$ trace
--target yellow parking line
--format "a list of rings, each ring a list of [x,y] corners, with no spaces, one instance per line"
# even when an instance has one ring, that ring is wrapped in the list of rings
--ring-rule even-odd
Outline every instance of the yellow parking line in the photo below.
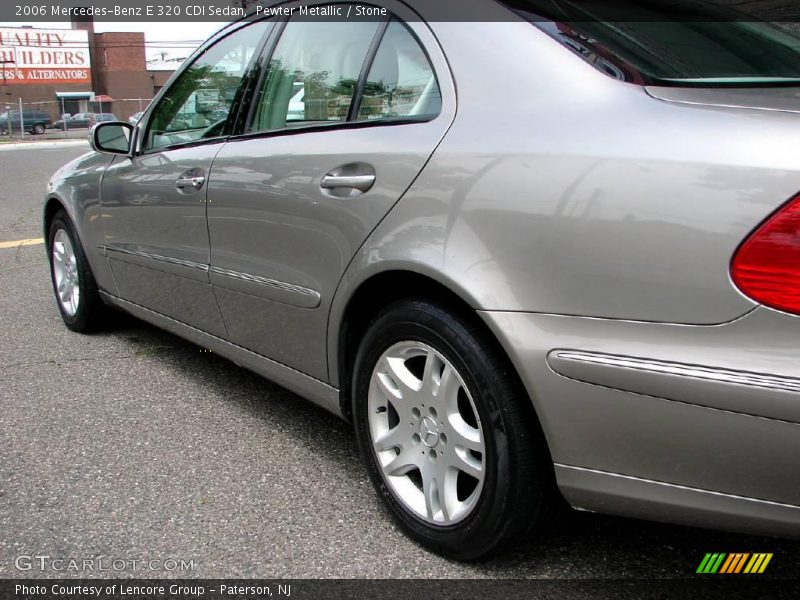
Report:
[[[22,246],[28,246],[41,244],[45,243],[43,238],[32,238],[30,239],[25,239],[12,241],[0,242],[0,249],[14,248]]]

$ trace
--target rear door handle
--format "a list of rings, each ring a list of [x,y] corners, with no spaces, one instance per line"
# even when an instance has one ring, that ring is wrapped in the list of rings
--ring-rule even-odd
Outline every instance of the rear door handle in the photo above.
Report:
[[[352,188],[364,192],[368,191],[375,183],[376,177],[374,174],[368,175],[334,175],[330,174],[324,176],[321,183],[321,187],[325,189],[344,188]]]
[[[194,177],[182,177],[177,180],[176,185],[177,189],[184,190],[190,188],[197,190],[201,189],[205,181],[205,176],[196,176]]]
[[[322,177],[320,185],[327,195],[345,198],[359,195],[370,190],[376,182],[376,174],[374,166],[361,162],[342,165],[330,171]]]

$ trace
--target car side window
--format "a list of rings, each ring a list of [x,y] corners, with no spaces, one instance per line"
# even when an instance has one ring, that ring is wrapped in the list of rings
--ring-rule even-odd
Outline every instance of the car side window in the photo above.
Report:
[[[163,96],[154,110],[148,126],[144,149],[148,150],[215,137],[222,135],[229,115],[232,111],[235,96],[256,50],[263,37],[271,26],[270,21],[260,21],[240,29],[224,38],[209,48],[184,70]]]
[[[440,113],[442,104],[440,88],[434,71],[427,55],[420,44],[407,27],[399,21],[394,20],[389,25],[383,37],[368,74],[357,114],[358,121],[391,118],[414,117],[431,119]]]
[[[273,52],[267,68],[267,73],[256,101],[253,119],[247,132],[261,132],[305,125],[320,124],[347,120],[359,78],[372,42],[381,24],[377,22],[357,21],[323,21],[289,20]]]

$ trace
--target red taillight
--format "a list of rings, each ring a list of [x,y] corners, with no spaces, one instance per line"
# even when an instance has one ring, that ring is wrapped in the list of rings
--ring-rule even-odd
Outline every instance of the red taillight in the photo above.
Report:
[[[800,196],[797,196],[769,218],[748,237],[734,255],[731,265],[731,277],[736,286],[746,295],[757,302],[773,308],[792,313],[800,314]]]

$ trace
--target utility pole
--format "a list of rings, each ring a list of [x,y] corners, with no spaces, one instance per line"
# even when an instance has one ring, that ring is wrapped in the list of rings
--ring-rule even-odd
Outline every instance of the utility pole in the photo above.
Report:
[[[20,129],[20,139],[23,140],[25,132],[24,120],[23,103],[22,96],[19,99],[19,107]],[[10,117],[9,119],[9,125],[11,122]]]

